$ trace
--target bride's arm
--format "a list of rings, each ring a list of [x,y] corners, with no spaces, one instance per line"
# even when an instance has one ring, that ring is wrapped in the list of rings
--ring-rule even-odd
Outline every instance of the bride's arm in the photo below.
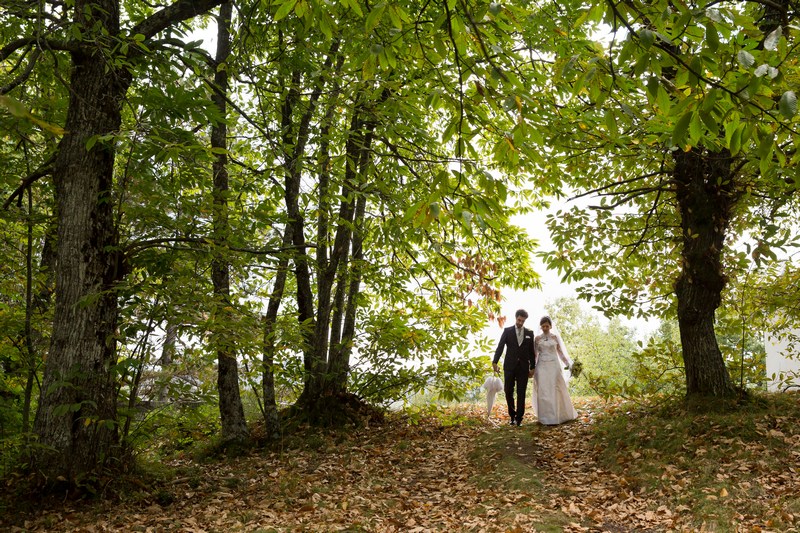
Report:
[[[560,337],[554,335],[556,342],[556,347],[557,353],[559,357],[565,366],[571,366],[571,362],[567,355],[563,352],[561,346],[562,346]]]

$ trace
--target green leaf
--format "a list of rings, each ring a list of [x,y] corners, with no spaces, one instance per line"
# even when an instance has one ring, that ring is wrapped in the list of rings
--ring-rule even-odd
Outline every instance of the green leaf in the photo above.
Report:
[[[719,133],[719,124],[718,122],[711,113],[701,110],[699,114],[701,119],[703,123],[709,131],[716,137]]]
[[[664,114],[669,113],[672,103],[669,95],[663,85],[659,85],[657,99],[657,104]]]
[[[610,110],[606,110],[604,118],[605,118],[606,127],[609,134],[615,137],[618,135],[618,129],[616,119],[616,114]]]
[[[353,10],[358,16],[363,17],[363,12],[357,0],[342,0],[341,3],[347,7]]]
[[[788,119],[792,119],[797,112],[797,102],[796,95],[794,91],[789,90],[784,93],[781,97],[779,103],[779,110],[782,116]]]
[[[720,45],[719,35],[713,23],[708,23],[706,27],[706,41],[708,48],[712,51],[716,51]]]
[[[646,49],[651,47],[655,41],[655,33],[648,29],[644,29],[639,32],[639,38],[642,46]]]
[[[757,152],[762,161],[766,160],[771,162],[771,158],[772,150],[774,142],[774,137],[772,133],[765,135],[760,144]]]
[[[699,140],[703,137],[703,124],[699,113],[695,112],[692,115],[689,127],[690,138],[693,145],[699,144]]]
[[[643,53],[637,60],[634,66],[634,74],[637,76],[641,75],[646,69],[649,64],[650,60],[650,53]]]
[[[738,154],[741,148],[742,144],[742,139],[743,135],[746,125],[741,123],[735,130],[732,135],[730,139],[729,146],[731,153],[734,156]]]
[[[737,130],[740,124],[739,114],[734,113],[729,119],[725,126],[725,141],[727,146],[730,147],[732,142],[733,137]]]
[[[309,8],[308,4],[305,0],[301,0],[296,3],[294,11],[297,17],[302,18]]]
[[[331,22],[330,18],[326,13],[318,18],[318,24],[320,29],[327,39],[332,39],[333,31],[332,33]]]
[[[280,5],[275,15],[274,20],[278,21],[284,18],[294,9],[296,4],[297,4],[297,0],[288,0]]]
[[[380,22],[385,9],[386,4],[379,4],[371,10],[367,16],[365,23],[365,32],[369,34],[375,29]]]
[[[686,134],[694,114],[691,109],[683,114],[676,124],[672,134],[673,144],[681,146],[685,143]]]
[[[655,100],[658,96],[658,89],[660,84],[657,76],[650,76],[647,82],[647,91]]]
[[[721,90],[717,89],[713,89],[708,92],[703,100],[701,108],[704,111],[710,113],[715,107],[717,101],[721,95]]]

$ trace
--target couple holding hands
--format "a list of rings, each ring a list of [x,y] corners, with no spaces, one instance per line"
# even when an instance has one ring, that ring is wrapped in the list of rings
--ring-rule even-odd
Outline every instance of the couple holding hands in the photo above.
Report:
[[[571,368],[572,364],[560,336],[554,333],[551,319],[547,315],[540,319],[540,333],[534,337],[533,331],[524,327],[528,314],[523,308],[515,312],[515,325],[504,329],[494,356],[492,365],[495,372],[499,372],[498,364],[504,350],[506,352],[503,364],[504,378],[504,389],[511,425],[521,425],[524,414],[528,379],[534,377],[533,408],[539,422],[545,425],[555,425],[577,418],[577,413],[571,401],[562,369],[566,366]],[[514,396],[515,387],[517,393],[516,402]]]

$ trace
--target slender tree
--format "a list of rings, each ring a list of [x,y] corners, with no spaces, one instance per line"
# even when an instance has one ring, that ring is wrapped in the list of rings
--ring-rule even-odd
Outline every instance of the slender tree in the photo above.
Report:
[[[240,395],[235,342],[230,332],[231,308],[230,274],[226,251],[229,229],[228,216],[228,196],[230,192],[227,164],[227,135],[226,116],[228,92],[228,60],[231,50],[230,28],[232,16],[232,2],[227,2],[221,5],[218,18],[217,49],[215,58],[216,70],[214,80],[216,91],[212,97],[221,117],[220,121],[212,125],[211,138],[212,148],[217,151],[213,166],[214,225],[215,241],[214,258],[211,265],[214,293],[216,297],[214,333],[214,344],[217,352],[219,404],[222,427],[222,442],[241,442],[247,440],[249,436]]]

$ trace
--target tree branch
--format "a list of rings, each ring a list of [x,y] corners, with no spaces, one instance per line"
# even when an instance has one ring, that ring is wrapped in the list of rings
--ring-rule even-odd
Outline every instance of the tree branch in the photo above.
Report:
[[[150,39],[160,32],[178,22],[194,18],[199,15],[206,14],[212,9],[222,4],[228,0],[178,0],[177,2],[158,11],[132,28],[129,34],[134,35],[140,34],[145,36],[145,39]]]
[[[4,46],[0,51],[0,61],[4,61],[12,54],[22,48],[29,46],[36,45],[37,48],[42,49],[59,50],[71,52],[76,52],[79,48],[78,42],[72,41],[40,38],[42,37],[29,36],[21,38],[11,42]]]
[[[570,201],[591,195],[598,194],[609,189],[623,185],[646,179],[647,178],[656,176],[668,173],[662,169],[661,171],[636,176],[623,180],[612,183],[593,189],[587,191],[569,198]],[[623,194],[622,192],[617,194]]]
[[[8,84],[6,86],[0,87],[0,95],[4,95],[9,93],[15,88],[25,82],[30,76],[37,60],[41,54],[41,49],[35,49],[24,71]],[[19,66],[27,54],[27,52],[25,52],[19,61],[9,73],[13,73]]]
[[[148,248],[165,247],[170,244],[181,243],[195,244],[205,246],[213,245],[213,243],[209,238],[195,237],[176,237],[174,238],[160,238],[137,241],[129,244],[126,249],[126,254],[137,252]],[[291,250],[294,250],[301,247],[292,245],[277,248],[267,249],[262,249],[239,247],[228,247],[231,251],[242,252],[257,255],[274,255]],[[315,243],[306,243],[306,247],[315,247]]]
[[[8,208],[15,198],[19,197],[21,202],[23,192],[39,179],[50,174],[52,170],[55,157],[54,153],[50,158],[37,169],[22,180],[21,184],[15,190],[4,202],[2,207],[4,210]]]

